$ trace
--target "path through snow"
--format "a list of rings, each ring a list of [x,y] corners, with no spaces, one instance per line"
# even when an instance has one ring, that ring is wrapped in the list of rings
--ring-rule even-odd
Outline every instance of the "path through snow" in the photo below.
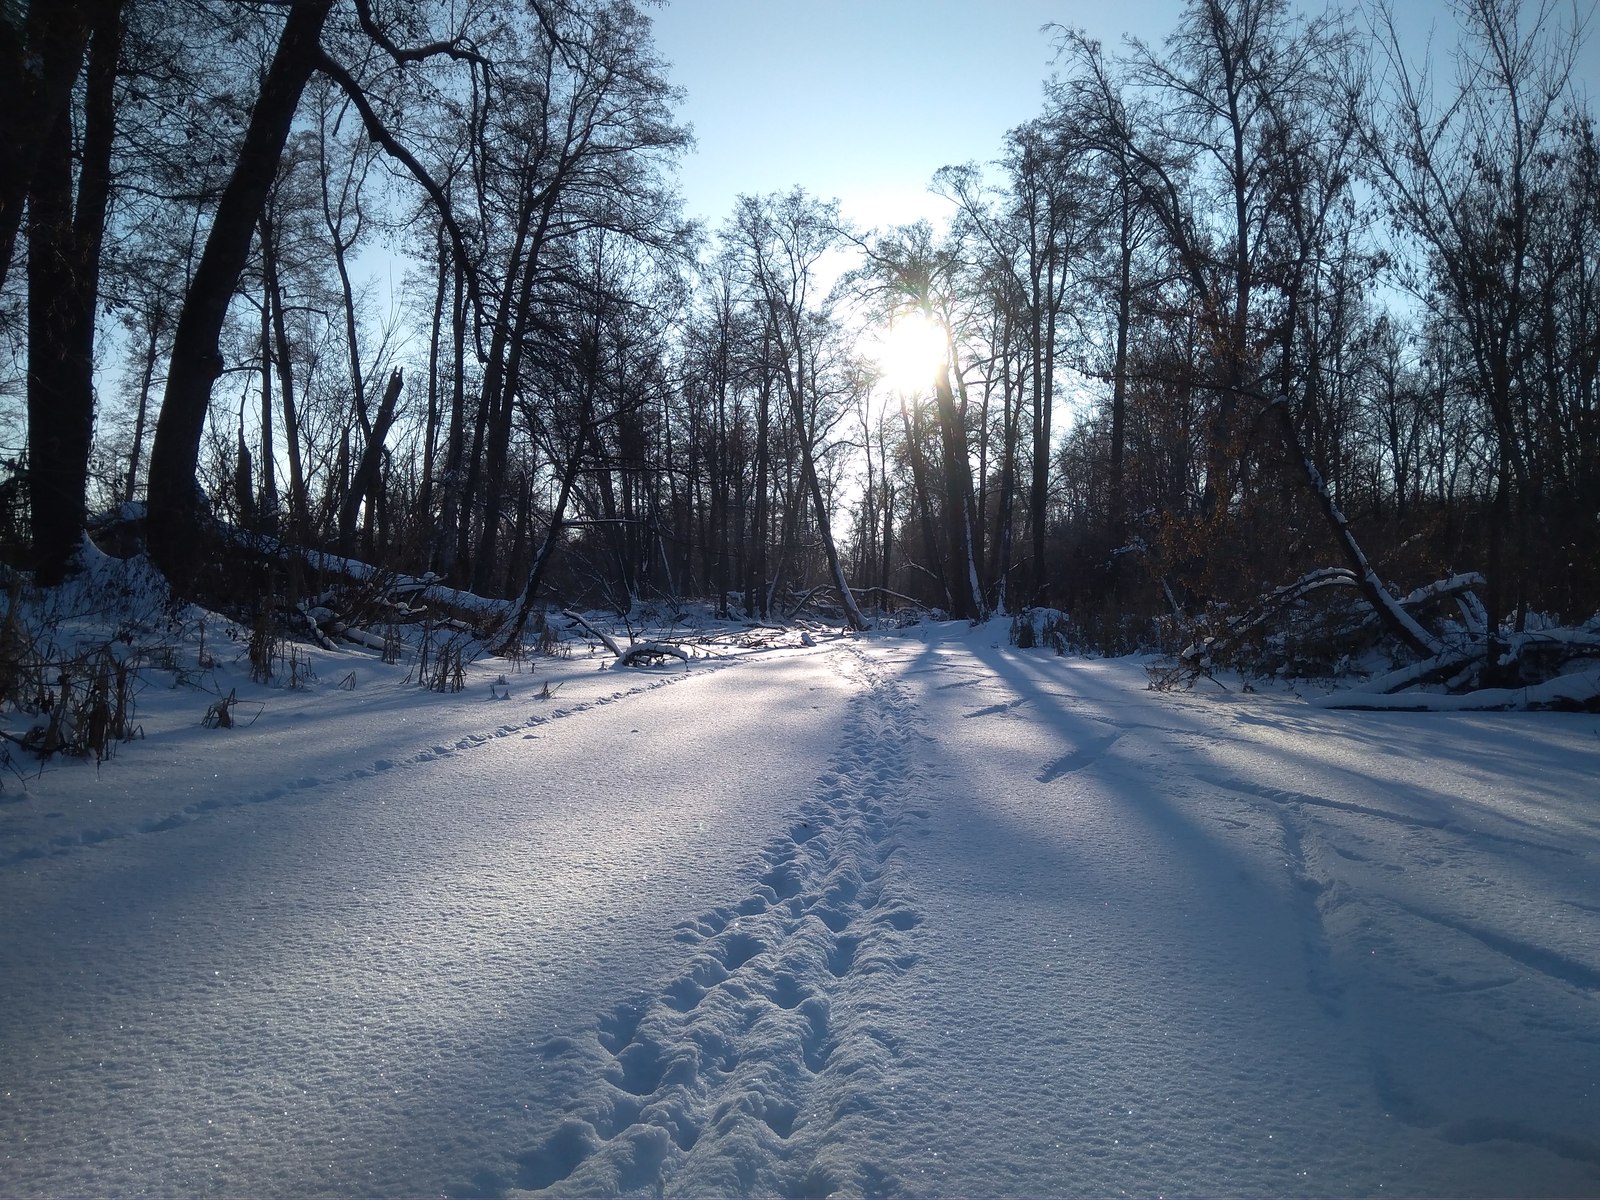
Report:
[[[332,691],[233,739],[237,755],[216,761],[217,733],[166,735],[93,772],[56,770],[0,809],[0,1192],[207,1194],[1096,1194],[1169,1191],[1239,1194],[1579,1194],[1600,1192],[1600,737],[1593,716],[1328,713],[1286,696],[1155,695],[1134,663],[1072,660],[998,646],[995,630],[950,626],[652,677],[619,690],[611,673],[570,674],[566,705],[496,722],[434,696],[373,691],[357,709]]]

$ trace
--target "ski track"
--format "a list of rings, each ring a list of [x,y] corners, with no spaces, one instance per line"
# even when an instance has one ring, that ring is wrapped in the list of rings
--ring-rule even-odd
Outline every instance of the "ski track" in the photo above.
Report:
[[[1393,823],[1407,828],[1458,834],[1470,840],[1485,840],[1568,857],[1576,856],[1574,850],[1559,845],[1473,828],[1446,817],[1418,817],[1348,801],[1341,801],[1300,792],[1252,783],[1237,778],[1197,773],[1196,778],[1202,782],[1223,790],[1267,800],[1279,806],[1305,805],[1345,812]]]
[[[910,696],[852,648],[832,655],[832,664],[857,685],[837,752],[782,834],[766,844],[747,897],[681,923],[675,939],[697,950],[682,973],[603,1012],[587,1034],[549,1038],[541,1052],[562,1083],[555,1093],[566,1114],[520,1162],[515,1188],[566,1193],[670,1192],[817,1195],[845,1189],[867,1195],[893,1194],[901,1185],[864,1157],[874,1123],[886,1121],[898,1048],[890,982],[914,967],[921,910],[906,888],[897,853],[905,826],[929,815],[906,800],[925,791],[910,748],[920,738]],[[852,1141],[863,1154],[840,1153]]]
[[[1251,802],[1273,819],[1280,831],[1294,917],[1300,932],[1306,967],[1305,989],[1333,1019],[1344,1018],[1347,986],[1355,982],[1344,975],[1335,958],[1336,936],[1328,924],[1333,914],[1350,902],[1376,903],[1472,940],[1507,961],[1511,970],[1482,980],[1434,984],[1432,992],[1457,995],[1492,992],[1514,985],[1529,972],[1557,985],[1594,995],[1600,992],[1600,971],[1567,955],[1459,917],[1440,913],[1394,897],[1363,895],[1317,865],[1317,849],[1330,849],[1343,859],[1367,863],[1365,857],[1334,845],[1304,809],[1345,812],[1402,829],[1444,834],[1564,856],[1576,853],[1567,847],[1477,829],[1447,818],[1429,818],[1262,785],[1234,777],[1197,772],[1195,779]],[[1372,1086],[1379,1103],[1405,1125],[1434,1132],[1441,1140],[1459,1145],[1520,1143],[1578,1163],[1600,1167],[1600,1141],[1540,1127],[1529,1122],[1480,1115],[1452,1117],[1402,1084],[1384,1053],[1373,1050]]]
[[[464,735],[451,742],[435,743],[404,758],[385,757],[374,759],[369,765],[334,774],[308,775],[257,792],[207,797],[161,817],[149,817],[132,826],[106,826],[16,847],[0,853],[0,870],[21,862],[68,854],[112,840],[162,833],[185,826],[212,813],[266,803],[326,787],[348,784],[466,754],[483,746],[513,736],[531,737],[542,726],[700,675],[703,671],[691,670],[675,675],[653,679],[646,683],[546,713],[537,713],[520,722],[503,724],[491,730]]]

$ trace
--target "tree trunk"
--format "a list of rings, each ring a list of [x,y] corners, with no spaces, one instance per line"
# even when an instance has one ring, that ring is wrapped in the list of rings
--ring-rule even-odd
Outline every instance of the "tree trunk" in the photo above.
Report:
[[[149,490],[149,550],[153,561],[182,587],[189,585],[199,564],[201,516],[196,477],[199,452],[213,384],[221,372],[220,333],[302,93],[320,53],[318,40],[334,0],[305,0],[290,10],[275,54],[264,79],[234,170],[221,196],[204,249],[188,289],[178,321],[163,404],[152,448]]]
[[[438,265],[436,291],[430,327],[427,406],[423,443],[422,471],[415,519],[429,530],[421,545],[431,548],[433,537],[432,515],[434,496],[434,478],[439,440],[440,411],[439,380],[440,356],[444,309],[449,278],[450,260],[442,228],[438,236]]]
[[[951,585],[939,552],[931,514],[931,501],[926,477],[927,470],[921,447],[921,424],[902,402],[901,409],[909,457],[911,462],[914,499],[917,506],[927,569],[940,584],[946,609],[953,607]]]
[[[161,310],[152,310],[148,317],[148,334],[136,407],[132,446],[129,457],[129,464],[122,498],[124,502],[132,501],[135,496],[148,412],[148,402],[159,352],[159,338],[163,321]]]
[[[542,206],[536,208],[529,194],[521,196],[515,239],[507,263],[481,388],[479,427],[473,462],[469,470],[469,499],[476,495],[480,456],[484,491],[483,524],[473,558],[471,585],[486,593],[488,574],[494,570],[505,467],[507,461],[523,339],[526,332],[542,249],[552,214],[554,194],[546,192]],[[468,532],[463,524],[463,547]]]
[[[430,565],[447,578],[453,576],[459,540],[458,511],[462,503],[465,411],[465,360],[467,301],[464,272],[457,266],[452,313],[452,358],[453,362],[450,421],[447,433],[441,510],[434,551],[430,555]]]
[[[820,486],[808,437],[801,437],[803,473],[811,495],[815,516],[825,551],[831,577],[840,596],[851,629],[859,631],[866,630],[867,624],[850,589],[831,530],[828,507]]]
[[[264,213],[259,223],[266,290],[265,300],[271,308],[275,362],[282,405],[289,470],[289,510],[291,538],[304,547],[309,538],[309,508],[300,443],[300,428],[294,388],[293,365],[287,331],[281,287],[277,269],[277,247],[273,224]]]
[[[810,493],[819,534],[823,543],[830,574],[839,593],[849,625],[856,631],[866,630],[867,624],[850,590],[832,533],[829,510],[821,488],[814,462],[811,427],[806,418],[803,388],[807,377],[802,345],[802,337],[796,321],[793,331],[792,361],[785,355],[784,379],[788,390],[796,437],[800,444],[803,481]],[[782,334],[777,334],[779,354],[784,354]]]
[[[270,323],[271,308],[269,296],[263,294],[259,338],[259,351],[261,359],[260,452],[262,463],[262,478],[260,508],[263,531],[269,534],[277,534],[279,525],[278,502],[273,431],[272,357]]]
[[[71,115],[64,111],[38,160],[28,200],[29,369],[27,378],[29,496],[36,581],[50,587],[62,581],[84,524],[87,465],[92,427],[92,307],[85,313],[71,229]]]
[[[357,518],[363,500],[376,493],[385,438],[396,416],[398,402],[403,386],[403,374],[396,368],[392,373],[371,424],[370,431],[340,507],[338,519],[341,547],[347,553],[354,540]],[[369,511],[368,522],[373,521],[375,515]]]
[[[60,583],[81,537],[94,413],[93,358],[101,244],[110,189],[110,166],[114,124],[114,73],[121,43],[120,5],[110,4],[98,8],[87,72],[84,133],[76,210],[72,198],[72,129],[70,111],[63,107],[39,155],[29,193],[29,368],[27,395],[29,423],[29,484],[36,580],[45,586]],[[45,76],[65,67],[45,63]]]
[[[970,498],[971,478],[964,424],[954,402],[948,363],[941,363],[935,377],[935,394],[941,432],[946,530],[949,549],[949,583],[954,616],[960,619],[983,620],[985,610],[974,552]]]
[[[594,400],[598,387],[598,337],[590,339],[586,374],[578,422],[578,432],[569,458],[563,469],[561,484],[545,537],[536,556],[513,616],[497,639],[502,654],[520,641],[531,613],[549,561],[559,540],[572,491],[581,468],[586,445],[592,433]]]
[[[1008,362],[1001,362],[1002,371],[1004,443],[999,503],[998,530],[994,576],[997,611],[1003,614],[1007,611],[1009,584],[1012,563],[1018,450],[1020,438],[1020,414],[1023,383],[1020,377],[1013,381]]]
[[[1337,506],[1320,472],[1301,443],[1286,397],[1280,397],[1271,404],[1277,413],[1281,432],[1288,450],[1299,463],[1329,526],[1352,568],[1358,587],[1386,628],[1422,658],[1431,658],[1443,652],[1444,646],[1419,625],[1384,588],[1355,538],[1344,515]]]
[[[1132,198],[1124,186],[1121,193],[1118,290],[1113,377],[1109,474],[1109,511],[1112,537],[1117,547],[1123,546],[1126,539],[1126,504],[1124,492],[1124,468],[1126,433],[1127,364],[1132,301],[1132,260],[1134,245]]]
[[[749,572],[746,579],[746,613],[762,621],[770,615],[767,600],[767,541],[770,441],[770,373],[764,371],[758,394],[755,478],[753,489],[753,513],[747,529],[750,543]]]
[[[1047,606],[1049,598],[1045,551],[1048,519],[1049,458],[1053,403],[1055,324],[1055,308],[1044,300],[1054,292],[1053,265],[1041,288],[1038,276],[1045,270],[1043,266],[1034,266],[1032,329],[1034,354],[1033,377],[1032,465],[1030,489],[1030,518],[1032,550],[1033,603]]]
[[[72,94],[93,29],[104,28],[108,15],[115,21],[121,0],[38,0],[21,6],[21,21],[15,16],[0,21],[0,110],[6,117],[0,124],[0,286],[5,282],[25,209],[43,153],[48,149],[70,150],[70,143],[61,147],[57,136],[69,111]],[[70,122],[65,127],[70,138]]]

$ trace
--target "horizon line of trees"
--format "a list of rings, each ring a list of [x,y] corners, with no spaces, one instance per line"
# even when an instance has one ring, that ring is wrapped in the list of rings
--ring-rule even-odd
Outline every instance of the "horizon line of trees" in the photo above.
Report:
[[[1058,63],[1039,115],[1008,133],[994,163],[947,166],[932,182],[956,212],[950,224],[856,232],[805,191],[747,197],[709,234],[684,221],[671,172],[690,145],[644,12],[626,0],[399,6],[375,0],[73,0],[0,4],[0,100],[14,119],[0,137],[0,327],[11,364],[0,395],[25,402],[25,443],[0,482],[0,548],[44,585],[63,579],[92,514],[144,501],[143,544],[180,589],[212,592],[242,530],[261,544],[327,550],[521,602],[517,629],[547,595],[628,607],[642,597],[708,598],[722,611],[764,620],[826,593],[858,627],[870,609],[915,602],[970,619],[1031,604],[1059,607],[1108,650],[1144,645],[1158,619],[1243,603],[1313,568],[1341,562],[1400,641],[1426,652],[1388,590],[1479,570],[1489,637],[1540,612],[1576,622],[1600,610],[1600,166],[1593,112],[1572,77],[1582,30],[1557,0],[1457,0],[1460,46],[1448,79],[1410,61],[1383,7],[1302,16],[1284,0],[1190,0],[1160,48],[1132,41],[1115,54],[1071,28],[1053,28]],[[949,351],[919,392],[890,395],[861,346],[863,327],[916,318],[939,323]],[[359,281],[369,253],[392,253],[413,265],[404,294],[386,307]],[[843,248],[859,265],[825,289],[821,265]],[[276,590],[310,587],[295,566]]]

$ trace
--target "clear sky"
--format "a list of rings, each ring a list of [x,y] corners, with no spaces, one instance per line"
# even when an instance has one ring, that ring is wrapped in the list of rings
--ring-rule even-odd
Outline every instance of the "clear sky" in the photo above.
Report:
[[[720,225],[740,192],[765,193],[801,185],[815,195],[840,198],[845,216],[863,226],[944,215],[946,204],[925,190],[940,165],[997,158],[1005,131],[1039,113],[1052,55],[1051,41],[1040,29],[1051,22],[1081,27],[1113,49],[1128,32],[1157,44],[1171,31],[1183,6],[1179,0],[671,0],[665,7],[650,7],[658,51],[671,65],[670,78],[689,93],[680,115],[695,127],[699,147],[682,164],[681,180],[690,213]],[[1436,45],[1454,42],[1446,0],[1394,0],[1403,31],[1420,45],[1431,20],[1439,26]],[[1600,81],[1600,23],[1593,18],[1595,0],[1579,0],[1592,19],[1582,75]]]
[[[689,93],[681,115],[694,126],[699,149],[682,164],[682,183],[691,213],[721,223],[739,192],[765,193],[801,185],[814,194],[841,199],[846,217],[866,225],[943,213],[944,203],[925,193],[933,172],[947,163],[996,158],[1004,132],[1039,112],[1052,49],[1040,26],[1064,19],[1084,24],[1089,6],[1060,0],[675,0],[652,11],[658,50],[672,65],[669,76]],[[1131,0],[1114,6],[1156,30],[1161,24],[1149,14],[1173,7],[1153,0]],[[1122,29],[1107,26],[1103,32],[1115,39]]]

